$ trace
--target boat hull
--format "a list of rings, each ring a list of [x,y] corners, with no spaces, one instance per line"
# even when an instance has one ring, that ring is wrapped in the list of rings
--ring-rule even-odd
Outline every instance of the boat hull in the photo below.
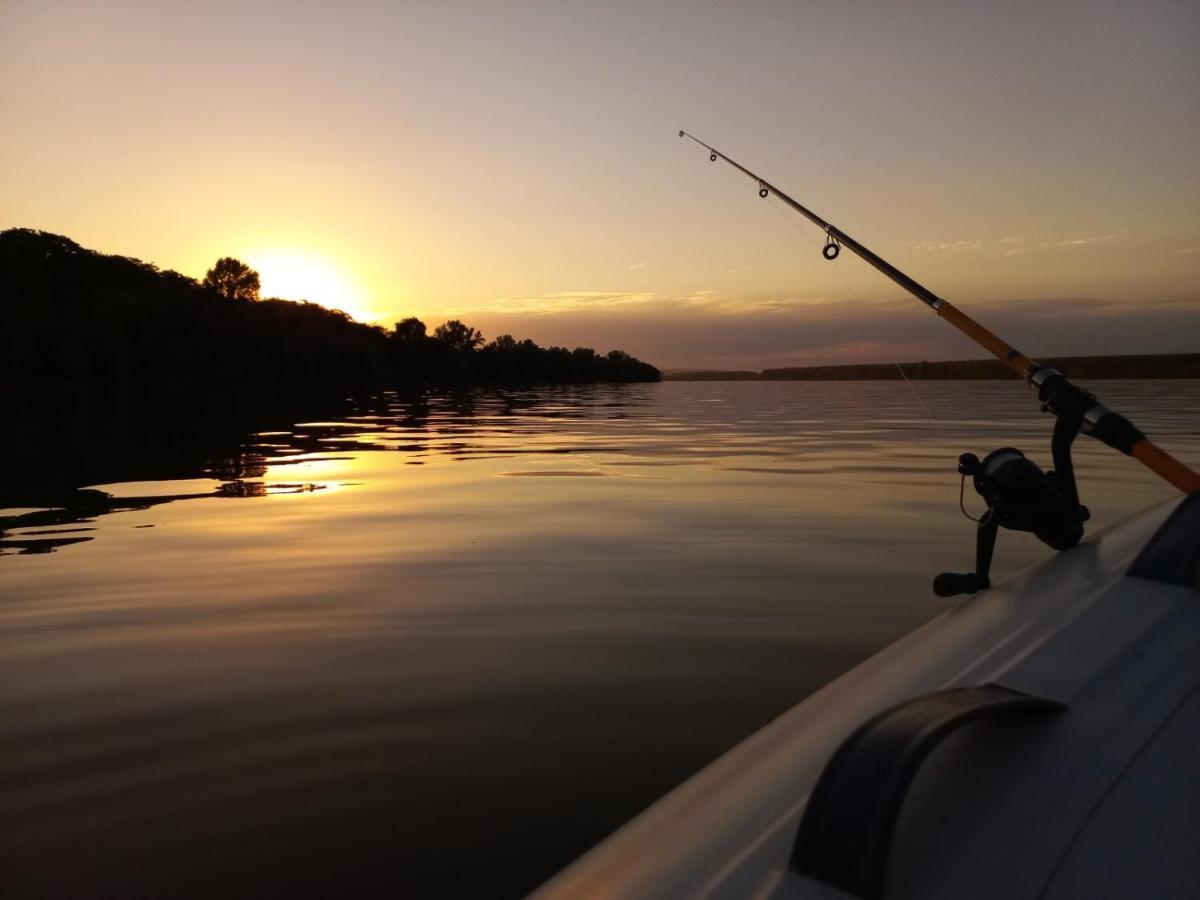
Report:
[[[882,712],[918,697],[957,688],[991,684],[1043,699],[1069,710],[1048,737],[1037,728],[1020,738],[1040,749],[1031,775],[1013,774],[1012,784],[1035,785],[1049,776],[1064,780],[1051,763],[1055,746],[1081,744],[1075,731],[1090,724],[1089,741],[1106,728],[1129,728],[1130,712],[1146,706],[1146,677],[1152,686],[1174,677],[1173,694],[1138,727],[1123,755],[1098,760],[1102,767],[1127,765],[1171,717],[1200,675],[1193,658],[1200,643],[1200,593],[1194,588],[1128,576],[1130,566],[1181,502],[1175,499],[1152,508],[964,602],[878,654],[789,710],[646,810],[536,892],[540,900],[585,897],[705,897],[844,896],[828,883],[798,873],[791,859],[808,798],[831,757],[854,731]],[[929,771],[953,770],[959,794],[975,787],[941,750],[925,766],[898,822],[885,896],[1034,896],[1056,878],[1083,826],[1121,774],[1105,770],[1069,797],[1078,821],[1062,821],[1045,836],[1043,858],[1025,861],[1025,878],[1012,878],[1007,862],[997,865],[991,885],[973,877],[989,867],[979,861],[1006,856],[1003,846],[986,847],[993,809],[976,810],[968,829],[957,821],[935,828],[921,821],[922,781],[930,781]],[[970,865],[948,866],[919,834],[979,832],[959,849]],[[991,760],[987,776],[1003,794],[1007,775]],[[1149,673],[1138,671],[1139,652],[1154,657]],[[1097,763],[1075,747],[1072,765]],[[1014,807],[1023,815],[1036,815],[1037,803]],[[1182,728],[1181,737],[1195,733],[1196,723]],[[1010,815],[999,827],[1014,828]]]

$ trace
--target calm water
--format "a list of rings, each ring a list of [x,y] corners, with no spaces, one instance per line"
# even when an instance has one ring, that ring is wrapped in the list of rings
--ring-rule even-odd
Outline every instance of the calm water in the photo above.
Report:
[[[817,687],[949,606],[928,590],[938,570],[970,568],[974,527],[958,513],[957,453],[1015,443],[1046,465],[1050,422],[1015,382],[917,384],[937,428],[905,383],[676,383],[314,403],[310,410],[267,404],[113,406],[74,397],[7,411],[0,543],[0,893],[7,897],[519,896],[675,784]],[[1092,386],[1185,460],[1200,465],[1200,382],[1117,382]],[[1083,497],[1100,527],[1172,494],[1134,463],[1081,437],[1076,455]],[[1032,537],[1001,534],[995,572],[998,576],[1049,555]]]

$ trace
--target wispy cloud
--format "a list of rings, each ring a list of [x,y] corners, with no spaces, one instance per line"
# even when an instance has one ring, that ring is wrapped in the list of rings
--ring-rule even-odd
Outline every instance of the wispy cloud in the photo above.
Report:
[[[504,297],[486,306],[486,310],[514,313],[549,314],[586,310],[593,311],[628,311],[637,307],[651,305],[658,299],[658,295],[647,292],[567,291],[534,296]]]
[[[640,262],[634,263],[627,266],[628,271],[635,271],[643,268],[646,264],[645,260]]]
[[[905,241],[900,245],[911,252],[924,253],[976,251],[988,248],[995,255],[1001,257],[1012,257],[1024,255],[1039,249],[1074,248],[1116,240],[1118,235],[1110,233],[1100,236],[1088,236],[1035,244],[1030,243],[1037,235],[1013,235],[1004,237],[994,241],[971,240],[963,239],[952,241]],[[1176,253],[1200,252],[1200,248],[1187,248]]]
[[[951,242],[909,241],[904,242],[900,245],[912,251],[919,252],[931,252],[977,250],[981,249],[983,245],[982,241],[976,240],[960,240]]]
[[[1171,252],[1171,255],[1180,255],[1200,253],[1200,247],[1189,247],[1187,248],[1179,249]]]
[[[1110,233],[1102,236],[1091,236],[1074,238],[1057,241],[1044,241],[1036,245],[1025,243],[1033,237],[1018,236],[1008,237],[1000,239],[995,243],[1001,248],[998,255],[1002,257],[1012,257],[1019,256],[1039,250],[1053,250],[1059,248],[1076,248],[1116,240],[1118,235]]]
[[[1053,246],[1062,247],[1076,247],[1114,240],[1116,239],[1116,235],[1111,233],[1106,235],[1098,237],[1089,237],[1070,239],[1056,242]]]
[[[603,313],[640,314],[688,312],[723,316],[779,313],[829,304],[839,304],[846,301],[786,296],[750,297],[728,295],[714,290],[702,290],[683,295],[671,295],[649,292],[570,291],[533,296],[504,297],[477,309],[488,312],[551,315],[567,313]],[[460,310],[465,314],[475,310]]]

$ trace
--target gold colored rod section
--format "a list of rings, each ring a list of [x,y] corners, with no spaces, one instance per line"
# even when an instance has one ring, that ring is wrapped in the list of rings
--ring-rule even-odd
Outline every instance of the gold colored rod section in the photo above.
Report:
[[[937,295],[830,223],[748,169],[682,129],[678,136],[688,138],[708,150],[713,161],[719,158],[758,183],[760,196],[767,197],[772,194],[825,231],[828,241],[844,246],[936,312],[941,317],[1035,387],[1045,409],[1079,423],[1085,433],[1132,457],[1184,493],[1200,492],[1200,475],[1151,442],[1125,418],[1103,406],[1093,396],[1068,382],[1061,374],[1038,363],[1020,352],[962,311]]]
[[[962,311],[947,301],[942,301],[935,309],[939,317],[951,324],[973,341],[985,349],[1019,375],[1027,379],[1031,371],[1037,367],[1036,362],[1021,353]]]
[[[1147,438],[1143,438],[1132,447],[1130,455],[1184,493],[1189,494],[1200,491],[1200,475],[1159,447]]]

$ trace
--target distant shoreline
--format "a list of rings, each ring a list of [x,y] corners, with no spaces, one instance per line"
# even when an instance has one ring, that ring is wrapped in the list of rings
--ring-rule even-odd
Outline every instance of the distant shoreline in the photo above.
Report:
[[[886,381],[907,379],[914,380],[993,380],[1018,377],[1010,369],[994,358],[973,360],[839,365],[765,369],[759,372],[744,370],[669,370],[663,372],[663,381]],[[1200,378],[1200,353],[1174,353],[1097,356],[1045,357],[1038,362],[1059,370],[1072,379],[1185,379]]]
[[[202,281],[128,257],[106,255],[83,248],[65,236],[19,228],[0,231],[0,384],[73,383],[124,387],[150,383],[190,383],[205,389],[353,385],[378,388],[445,385],[454,387],[653,382],[660,380],[659,369],[616,349],[603,354],[587,347],[545,347],[504,334],[487,341],[481,332],[454,318],[428,332],[425,323],[412,316],[400,319],[391,330],[354,321],[346,313],[309,302],[259,297],[259,274],[232,256],[219,259]]]

